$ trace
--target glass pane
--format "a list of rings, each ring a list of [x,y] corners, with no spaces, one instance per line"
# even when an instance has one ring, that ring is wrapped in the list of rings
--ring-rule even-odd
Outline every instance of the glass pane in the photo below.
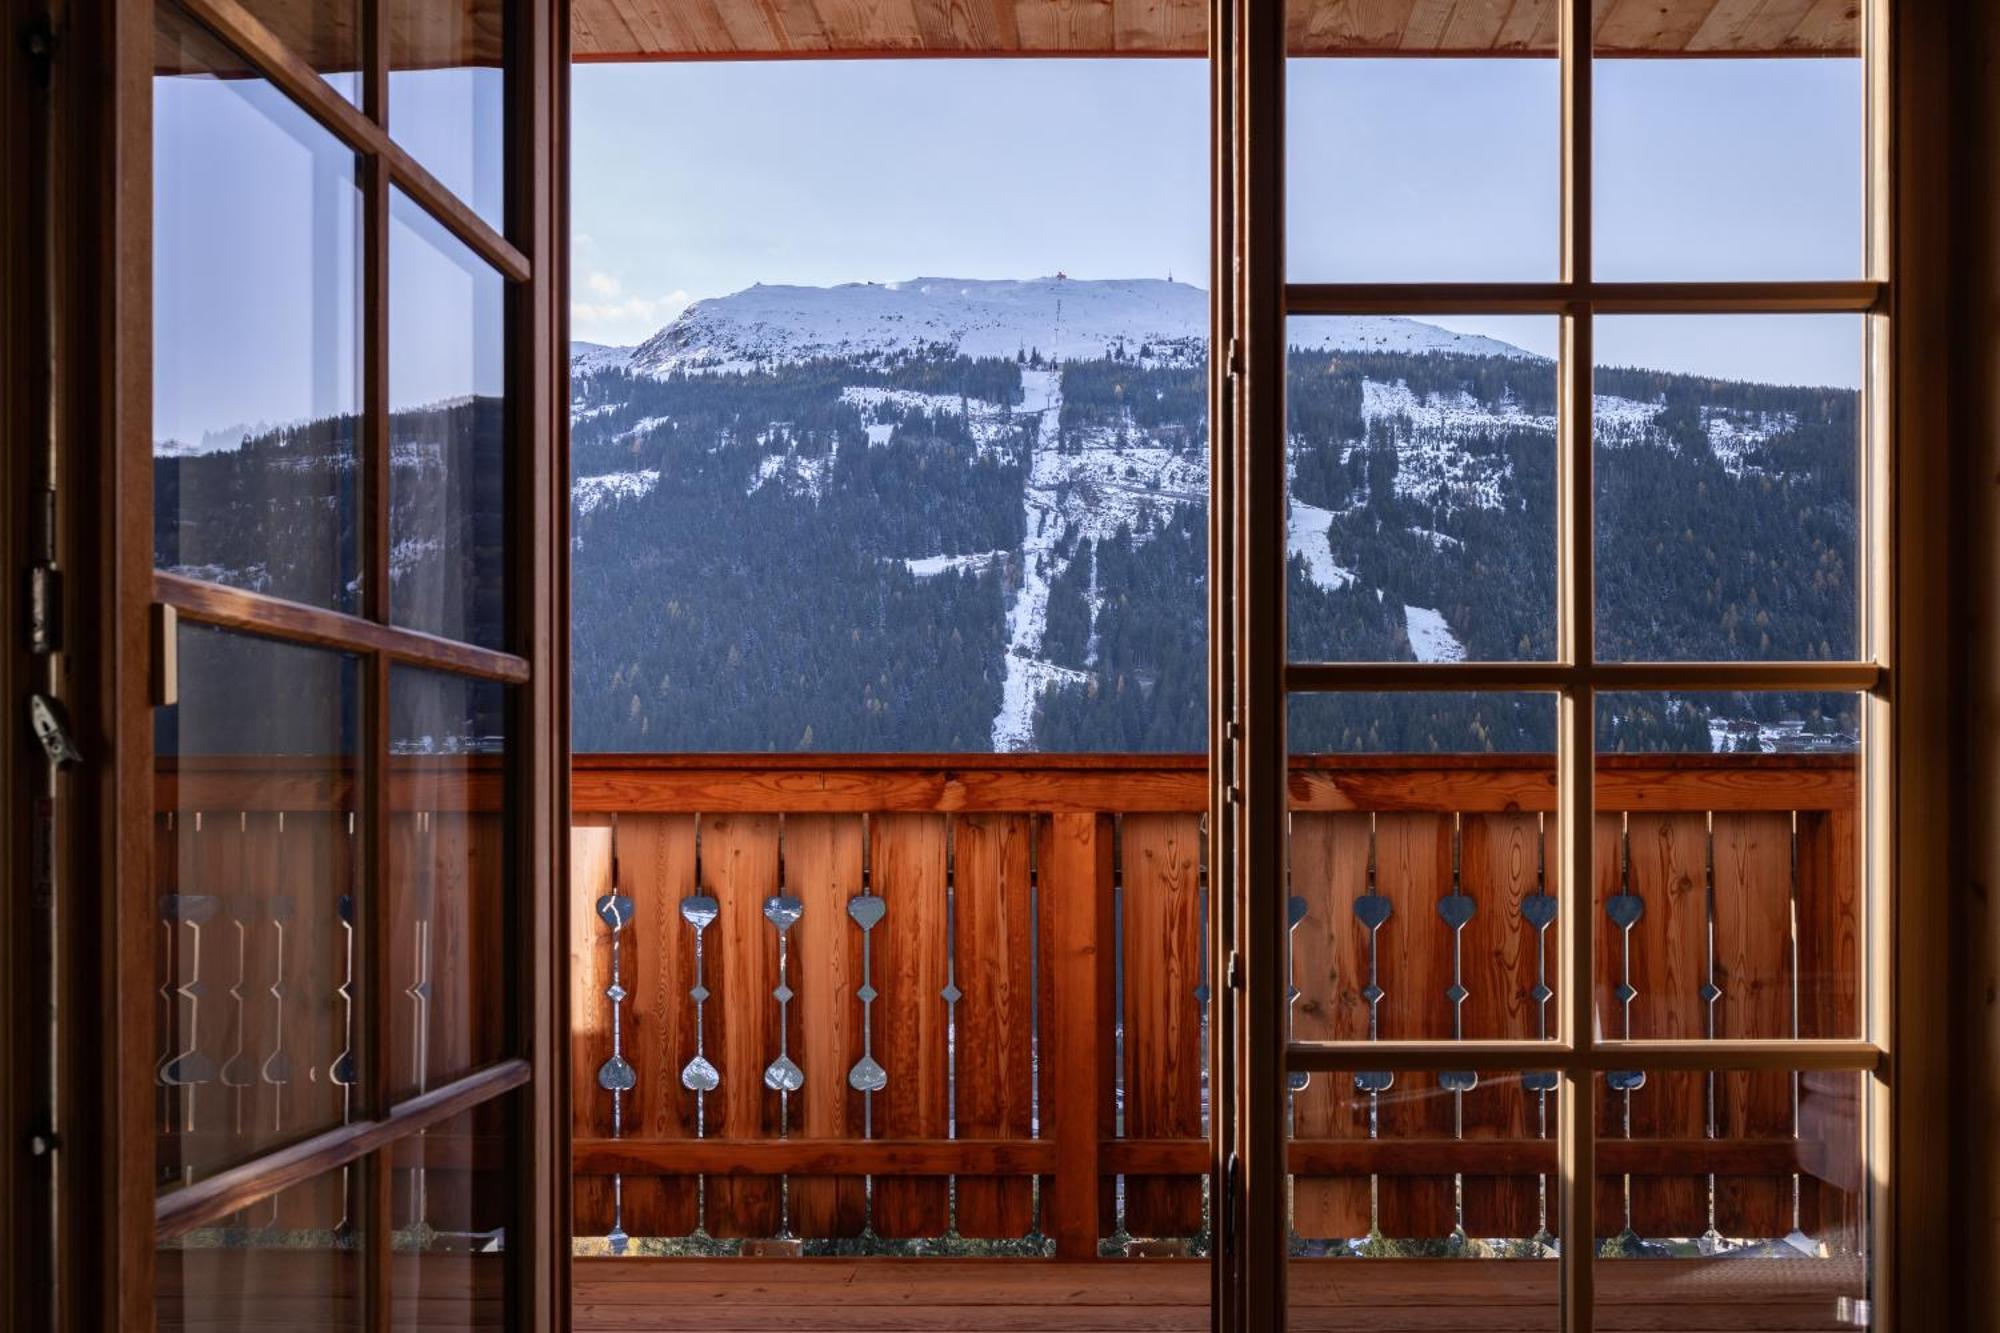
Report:
[[[1558,1327],[1556,1075],[1548,1072],[1322,1072],[1294,1081],[1291,1143],[1293,1260],[1288,1273],[1292,1328],[1554,1329]],[[1423,1265],[1418,1273],[1401,1274],[1382,1261],[1444,1258],[1487,1261]]]
[[[1555,59],[1339,59],[1294,59],[1288,63],[1287,264],[1291,281],[1548,281],[1559,276],[1561,75]]]
[[[1851,315],[1773,316],[1617,316],[1597,320],[1595,389],[1597,653],[1604,660],[1839,660],[1858,656],[1862,567],[1861,530],[1863,318]]]
[[[504,394],[505,281],[405,195],[392,191],[390,253],[391,542],[392,620],[399,625],[497,648],[506,642],[505,592],[507,460]]]
[[[1555,623],[1556,320],[1540,317],[1415,319],[1372,317],[1295,318],[1289,324],[1289,638],[1293,658],[1336,661],[1539,660],[1553,655]]]
[[[1721,58],[1604,60],[1594,64],[1595,277],[1617,280],[1754,280],[1858,278],[1864,270],[1864,66],[1857,54],[1844,58],[1786,59]],[[1859,15],[1862,5],[1815,7],[1815,15]],[[1600,42],[1616,38],[1608,22],[1600,28]],[[1767,7],[1774,15],[1797,14],[1797,8]],[[1769,25],[1771,15],[1747,21]],[[1629,5],[1634,16],[1649,7]]]
[[[1861,949],[1866,927],[1861,869],[1861,696],[1851,694],[1606,694],[1598,699],[1595,1010],[1597,1031],[1610,1038],[1655,1039],[1853,1038],[1862,1035]]]
[[[268,82],[242,76],[237,59],[171,6],[161,9],[154,90],[154,551],[160,568],[346,612],[359,604],[356,484],[361,401],[360,280],[360,196],[355,157]]]
[[[425,0],[390,0],[387,6],[390,26],[389,121],[393,136],[446,187],[497,228],[503,226],[505,170],[505,6],[501,0],[470,0],[442,5]]]
[[[506,924],[507,847],[503,792],[508,748],[507,693],[502,685],[399,666],[390,679],[391,771],[394,806],[389,837],[392,1005],[391,1090],[398,1098],[429,1090],[501,1058],[508,1048],[507,1006],[513,991],[505,980],[511,943]]]
[[[1294,695],[1289,718],[1294,771],[1289,849],[1292,934],[1292,1033],[1299,1040],[1554,1038],[1557,1032],[1560,965],[1552,875],[1555,857],[1555,698],[1549,695],[1442,694]]]
[[[344,1166],[249,1205],[220,1223],[184,1233],[159,1245],[155,1258],[156,1320],[161,1333],[277,1328],[306,1333],[359,1328],[363,1325],[362,1233],[358,1203],[361,1168]]]
[[[477,1106],[387,1150],[391,1168],[392,1263],[391,1324],[395,1329],[507,1329],[507,1245],[518,1179],[512,1166],[518,1148],[513,1136],[517,1097],[512,1094]]]
[[[307,5],[291,0],[242,0],[244,9],[258,19],[345,98],[358,107],[362,99],[362,31],[357,0],[317,0]]]
[[[180,702],[156,712],[157,1092],[157,1185],[166,1191],[347,1120],[353,1087],[353,897],[357,881],[355,750],[360,704],[358,663],[352,657],[183,623],[177,637]]]
[[[1868,1080],[1855,1072],[1722,1071],[1613,1071],[1598,1077],[1595,1292],[1599,1328],[1674,1328],[1839,1329],[1869,1326],[1871,1276],[1868,1255]]]

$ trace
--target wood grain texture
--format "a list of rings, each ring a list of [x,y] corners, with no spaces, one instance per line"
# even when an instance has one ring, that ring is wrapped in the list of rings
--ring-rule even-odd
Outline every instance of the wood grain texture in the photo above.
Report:
[[[709,815],[700,823],[700,873],[704,890],[718,900],[720,915],[704,934],[704,981],[713,996],[705,1007],[712,1023],[707,1049],[721,1076],[719,1087],[705,1098],[706,1137],[756,1140],[776,1137],[780,1129],[780,1097],[764,1085],[763,1070],[776,1051],[776,934],[763,918],[762,905],[779,884],[779,819],[768,815]],[[782,1221],[781,1183],[775,1178],[709,1177],[706,1181],[706,1229],[719,1237],[765,1237],[777,1234]]]
[[[885,815],[869,821],[869,859],[873,890],[885,899],[886,914],[873,931],[872,982],[881,995],[874,1005],[874,1053],[887,1072],[887,1084],[874,1100],[875,1133],[885,1137],[945,1137],[949,1124],[947,1005],[942,993],[948,981],[947,820],[939,815]],[[874,1180],[873,1230],[886,1237],[930,1237],[944,1234],[950,1225],[949,1188],[944,1180],[888,1178]]]
[[[1715,1006],[1715,1034],[1722,1038],[1786,1038],[1795,1034],[1793,1006],[1793,828],[1790,814],[1718,814],[1713,821],[1713,924],[1716,982],[1721,994]],[[1793,1135],[1793,1074],[1780,1071],[1732,1071],[1714,1074],[1715,1136],[1728,1139],[1789,1138]],[[1746,1177],[1717,1174],[1714,1189],[1715,1226],[1724,1236],[1770,1238],[1786,1235],[1793,1229],[1793,1182],[1789,1174]]]
[[[1461,933],[1463,983],[1469,993],[1463,1011],[1463,1035],[1470,1038],[1527,1039],[1555,1032],[1555,1004],[1548,1005],[1546,1034],[1539,1024],[1541,1009],[1532,995],[1538,983],[1539,934],[1521,915],[1521,901],[1541,891],[1544,837],[1541,817],[1531,814],[1471,815],[1462,818],[1460,832],[1460,890],[1475,902],[1475,915]],[[1469,1234],[1479,1236],[1532,1236],[1541,1227],[1541,1180],[1534,1175],[1466,1175],[1461,1182],[1462,1222]],[[1465,1097],[1464,1132],[1467,1139],[1512,1138],[1555,1132],[1553,1100],[1523,1088],[1518,1074],[1483,1074],[1479,1085]],[[1546,941],[1550,955],[1559,932],[1552,923]],[[1552,988],[1556,973],[1551,957],[1546,970]]]
[[[1422,814],[1384,814],[1375,819],[1376,891],[1394,904],[1394,914],[1381,931],[1382,1000],[1380,1035],[1387,1039],[1445,1039],[1451,1036],[1449,931],[1438,915],[1438,900],[1452,885],[1453,829],[1449,816]],[[1450,1233],[1456,1220],[1450,1176],[1377,1182],[1377,1226],[1384,1236],[1399,1238],[1440,1238]],[[1453,1097],[1438,1086],[1435,1074],[1404,1073],[1380,1099],[1378,1122],[1381,1137],[1449,1137],[1453,1126]]]
[[[1202,983],[1201,829],[1197,817],[1178,815],[1127,815],[1119,825],[1123,894],[1124,1135],[1132,1138],[1202,1137],[1202,1007],[1195,991]],[[1128,1174],[1125,1181],[1125,1230],[1136,1238],[1196,1236],[1203,1227],[1201,1179]]]
[[[1100,1178],[1100,1146],[1112,1127],[1112,1045],[1103,1039],[1112,1017],[1111,908],[1113,825],[1106,816],[1054,815],[1039,822],[1037,851],[1039,952],[1043,976],[1041,1101],[1043,1132],[1055,1141],[1057,1158],[1054,1174],[1045,1180],[1042,1230],[1054,1239],[1059,1258],[1095,1257],[1100,1236],[1110,1229],[1110,1183]]]
[[[573,49],[580,60],[856,55],[1202,55],[1206,49],[1207,9],[1195,0],[929,0],[866,4],[863,0],[794,0],[758,5],[742,0],[689,0],[670,6],[655,0],[578,0],[573,9]],[[1287,8],[1287,46],[1292,55],[1555,54],[1557,14],[1553,0],[1295,0]],[[1617,0],[1600,5],[1597,38],[1599,53],[1627,55],[1850,55],[1859,49],[1858,7],[1797,0]],[[431,41],[412,54],[457,48]]]
[[[954,818],[952,836],[954,901],[955,980],[962,994],[957,1010],[956,1134],[971,1139],[1027,1139],[1034,1125],[1032,1024],[1021,1019],[1031,1009],[1034,983],[1031,896],[1032,819],[1025,815],[965,815]],[[956,1181],[956,1231],[967,1237],[1006,1238],[1023,1236],[1033,1227],[1036,1213],[1030,1180],[960,1174]]]
[[[576,816],[571,829],[571,880],[569,904],[571,1091],[571,1127],[576,1140],[612,1136],[611,1096],[597,1084],[598,1071],[612,1052],[610,1002],[603,993],[610,980],[610,933],[596,913],[596,901],[612,890],[613,822],[609,816]],[[579,1235],[603,1235],[611,1229],[615,1214],[611,1179],[576,1174],[573,1178],[572,1226]]]
[[[1368,890],[1373,821],[1365,814],[1298,813],[1293,815],[1289,852],[1292,895],[1304,899],[1307,913],[1292,935],[1293,980],[1300,993],[1292,1008],[1292,1035],[1300,1040],[1357,1040],[1368,1036],[1368,1006],[1361,993],[1368,983],[1368,940],[1353,913],[1353,901]],[[1293,1180],[1293,1228],[1302,1236],[1321,1239],[1367,1235],[1373,1220],[1372,1183],[1364,1176]],[[1293,1134],[1298,1138],[1367,1139],[1370,1125],[1368,1098],[1355,1092],[1351,1073],[1316,1073],[1293,1097]]]
[[[1856,809],[1801,813],[1798,818],[1795,890],[1798,934],[1799,1036],[1811,1038],[1856,1036],[1860,1031],[1860,990],[1863,952],[1860,823]],[[1801,1112],[1801,1135],[1823,1129],[1835,1166],[1826,1173],[1803,1173],[1799,1183],[1800,1228],[1843,1253],[1857,1252],[1863,1223],[1859,1206],[1862,1156],[1858,1106],[1835,1085],[1835,1096],[1818,1098],[1813,1117]]]
[[[847,902],[862,891],[864,821],[852,815],[789,815],[784,820],[784,866],[787,890],[803,905],[803,915],[791,933],[791,968],[797,1035],[793,1055],[805,1073],[805,1085],[793,1099],[788,1133],[812,1139],[859,1140],[864,1130],[862,1097],[847,1084],[848,1071],[862,1053],[862,1006],[856,994],[860,973],[860,935],[847,914]],[[867,1223],[866,1181],[860,1176],[791,1176],[788,1184],[792,1230],[804,1236],[850,1236],[859,1234]]]
[[[680,905],[696,888],[696,821],[693,815],[626,814],[618,817],[615,844],[619,887],[635,904],[620,973],[628,990],[626,1050],[638,1080],[627,1100],[626,1135],[656,1141],[691,1141],[697,1133],[697,1098],[680,1082],[680,1070],[696,1049],[696,1010],[689,991],[694,982],[695,950],[692,929],[680,915]],[[624,1182],[625,1230],[635,1236],[679,1236],[692,1231],[699,1222],[699,1193],[695,1181],[636,1177]]]

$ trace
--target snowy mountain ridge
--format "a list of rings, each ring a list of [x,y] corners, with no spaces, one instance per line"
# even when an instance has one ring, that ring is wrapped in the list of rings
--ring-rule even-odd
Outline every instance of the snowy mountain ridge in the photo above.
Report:
[[[1195,364],[1205,355],[1209,318],[1209,293],[1194,285],[1159,279],[1074,280],[1060,275],[1026,280],[986,280],[928,277],[888,283],[857,282],[828,287],[759,284],[726,296],[698,301],[646,341],[631,349],[572,343],[572,370],[581,377],[616,367],[659,377],[682,371],[739,371],[762,365],[826,358],[885,357],[943,349],[976,358],[1033,355],[1056,361],[1102,358],[1121,348],[1126,356],[1158,364]],[[1526,358],[1533,354],[1504,342],[1399,317],[1368,316],[1316,319],[1296,325],[1294,345],[1314,350],[1495,355]]]

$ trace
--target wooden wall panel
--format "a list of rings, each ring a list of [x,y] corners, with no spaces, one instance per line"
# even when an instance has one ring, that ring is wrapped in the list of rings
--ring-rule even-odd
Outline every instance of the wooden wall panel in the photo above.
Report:
[[[610,981],[610,933],[596,912],[597,901],[612,890],[613,820],[611,816],[573,816],[571,832],[571,878],[569,904],[571,1099],[571,1131],[576,1138],[610,1137],[613,1131],[611,1095],[598,1085],[598,1072],[612,1052],[610,1001],[603,994]],[[613,1180],[607,1176],[578,1176],[573,1179],[573,1230],[576,1235],[599,1236],[609,1233],[614,1222]],[[635,1067],[644,1067],[634,1052]]]
[[[1354,901],[1367,892],[1373,821],[1367,814],[1296,813],[1292,816],[1289,854],[1292,895],[1305,901],[1305,916],[1291,934],[1294,982],[1300,993],[1292,1008],[1292,1032],[1298,1040],[1358,1040],[1368,1037],[1368,1006],[1361,994],[1368,984],[1368,937],[1354,915]],[[1367,1235],[1373,1219],[1372,1184],[1366,1176],[1294,1179],[1293,1187],[1293,1230],[1309,1238],[1346,1238]],[[1317,1073],[1293,1097],[1293,1134],[1300,1139],[1367,1139],[1370,1135],[1369,1098],[1354,1091],[1353,1074]]]
[[[705,1099],[706,1137],[729,1139],[765,1139],[779,1136],[781,1099],[763,1083],[763,1069],[777,1049],[775,933],[762,916],[763,903],[778,886],[780,820],[768,815],[704,816],[700,828],[700,870],[705,891],[717,899],[721,913],[704,938],[706,984],[713,997],[705,1007],[711,1021],[709,1055],[720,1071],[720,1086]],[[781,1182],[776,1177],[708,1176],[706,1229],[718,1237],[767,1237],[777,1234],[782,1222]]]
[[[1033,991],[1031,889],[1032,818],[1025,815],[968,815],[955,818],[952,832],[955,980],[962,994],[957,1011],[956,1136],[971,1139],[1025,1139],[1033,1136],[1033,1024],[1022,1019],[1031,1011]],[[1025,1236],[1035,1223],[1032,1183],[1027,1177],[957,1176],[957,1232],[968,1237],[1007,1238]]]
[[[1862,968],[1862,892],[1857,810],[1839,809],[1798,814],[1795,892],[1798,928],[1799,1036],[1806,1038],[1847,1038],[1861,1035],[1859,991]],[[1860,1244],[1862,1223],[1857,1182],[1863,1178],[1858,1107],[1851,1114],[1801,1115],[1801,1134],[1811,1143],[1815,1131],[1824,1130],[1825,1166],[1800,1175],[1799,1224],[1805,1233],[1824,1240],[1837,1252],[1853,1254]],[[1843,1102],[1838,1095],[1820,1098],[1819,1107],[1838,1112]],[[1845,1085],[1827,1079],[1836,1093],[1852,1091],[1853,1079]]]
[[[874,985],[881,994],[874,1006],[874,1055],[887,1071],[887,1084],[875,1100],[875,1135],[884,1138],[944,1138],[949,1124],[947,1012],[943,991],[949,979],[947,947],[947,821],[942,815],[889,815],[871,820],[869,856],[873,887],[885,900],[887,913],[874,932]],[[886,1237],[930,1237],[944,1234],[949,1226],[949,1184],[944,1178],[875,1178],[873,1228]]]
[[[1438,899],[1451,891],[1453,825],[1448,815],[1386,814],[1377,817],[1375,843],[1377,892],[1394,903],[1394,914],[1381,931],[1382,988],[1380,1035],[1389,1040],[1442,1039],[1451,1037],[1449,932],[1438,913]],[[1381,1178],[1377,1184],[1377,1225],[1383,1235],[1396,1238],[1440,1238],[1450,1233],[1456,1221],[1451,1176],[1402,1176]],[[1399,1074],[1393,1087],[1379,1098],[1378,1131],[1383,1139],[1452,1137],[1454,1101],[1431,1074]]]
[[[863,1098],[848,1083],[849,1071],[862,1054],[862,1005],[857,993],[860,974],[860,933],[847,914],[848,901],[862,891],[864,820],[857,815],[789,815],[784,820],[784,861],[787,890],[801,901],[803,914],[791,933],[791,983],[798,995],[793,1005],[800,1029],[794,1057],[806,1076],[802,1090],[793,1097],[789,1131],[794,1137],[858,1140],[864,1136]],[[788,1183],[791,1228],[801,1236],[847,1237],[860,1234],[867,1222],[866,1180],[863,1176],[792,1176]]]
[[[699,1111],[696,1094],[682,1085],[680,1072],[696,1048],[696,1006],[689,992],[695,982],[694,932],[680,914],[681,902],[696,891],[696,818],[691,815],[625,814],[618,816],[615,844],[619,887],[635,904],[621,962],[621,978],[627,990],[625,1047],[638,1079],[625,1105],[626,1136],[652,1140],[684,1140],[696,1137]],[[633,1236],[678,1236],[693,1231],[699,1222],[697,1179],[691,1176],[626,1176],[623,1188],[625,1228]],[[707,941],[711,947],[720,937],[712,926]]]
[[[1120,821],[1123,896],[1124,1056],[1124,1137],[1197,1139],[1202,1136],[1202,1024],[1197,988],[1202,985],[1201,830],[1198,816],[1134,814]],[[1195,1236],[1202,1228],[1202,1182],[1200,1177],[1129,1175],[1125,1178],[1125,1228],[1136,1237]]]
[[[1541,892],[1544,846],[1541,816],[1517,813],[1463,815],[1460,832],[1460,890],[1475,903],[1474,915],[1461,932],[1462,979],[1468,993],[1463,1010],[1462,1035],[1471,1039],[1532,1039],[1544,1034],[1538,1024],[1542,1009],[1537,1003],[1539,931],[1522,915],[1522,901]],[[1517,1073],[1481,1071],[1480,1085],[1465,1097],[1463,1124],[1467,1139],[1541,1137],[1554,1132],[1554,1116],[1543,1117],[1545,1097],[1524,1088]],[[1540,1224],[1540,1177],[1466,1175],[1461,1182],[1463,1226],[1473,1236],[1532,1236]],[[1548,1036],[1554,1034],[1557,1017],[1553,1003],[1547,1007]],[[1551,990],[1557,976],[1553,957],[1545,966]],[[1558,930],[1551,923],[1546,939],[1551,955]]]
[[[1716,815],[1713,822],[1713,926],[1716,980],[1715,1031],[1719,1038],[1785,1038],[1794,1035],[1792,939],[1793,883],[1793,831],[1790,813]],[[1733,1139],[1790,1139],[1793,1134],[1793,1074],[1781,1071],[1732,1071],[1714,1075],[1715,1136]],[[1717,1176],[1714,1195],[1715,1227],[1726,1237],[1771,1238],[1789,1234],[1793,1223],[1793,1183],[1790,1174],[1758,1177]]]
[[[1705,814],[1631,815],[1627,835],[1631,891],[1644,902],[1643,914],[1631,931],[1630,983],[1636,991],[1630,1006],[1631,1038],[1695,1040],[1707,1035],[1707,1006],[1700,993],[1707,982],[1709,838]],[[1701,1138],[1707,1133],[1707,1075],[1695,1072],[1645,1071],[1645,1085],[1630,1094],[1631,1133],[1634,1138]],[[1634,1176],[1629,1183],[1633,1228],[1648,1237],[1700,1236],[1708,1227],[1707,1184],[1705,1177]],[[1617,972],[1600,973],[1598,989],[1607,1032],[1618,1036]],[[1598,921],[1610,926],[1600,901]],[[1615,945],[1615,930],[1605,930],[1607,942]]]

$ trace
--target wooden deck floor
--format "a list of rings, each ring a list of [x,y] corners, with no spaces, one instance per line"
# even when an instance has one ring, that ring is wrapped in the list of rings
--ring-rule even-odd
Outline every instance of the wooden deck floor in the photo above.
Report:
[[[1208,1328],[1208,1272],[1199,1260],[1145,1260],[1075,1263],[1009,1260],[920,1260],[587,1258],[574,1262],[574,1326],[579,1332],[844,1333],[872,1330],[953,1333],[1161,1333]],[[1341,1259],[1294,1264],[1292,1329],[1320,1333],[1432,1333],[1460,1329],[1494,1333],[1556,1328],[1556,1271],[1553,1262]],[[1678,1330],[1687,1333],[1742,1333],[1851,1330],[1867,1322],[1852,1301],[1864,1284],[1860,1264],[1843,1259],[1630,1260],[1600,1265],[1598,1327],[1608,1330]]]

